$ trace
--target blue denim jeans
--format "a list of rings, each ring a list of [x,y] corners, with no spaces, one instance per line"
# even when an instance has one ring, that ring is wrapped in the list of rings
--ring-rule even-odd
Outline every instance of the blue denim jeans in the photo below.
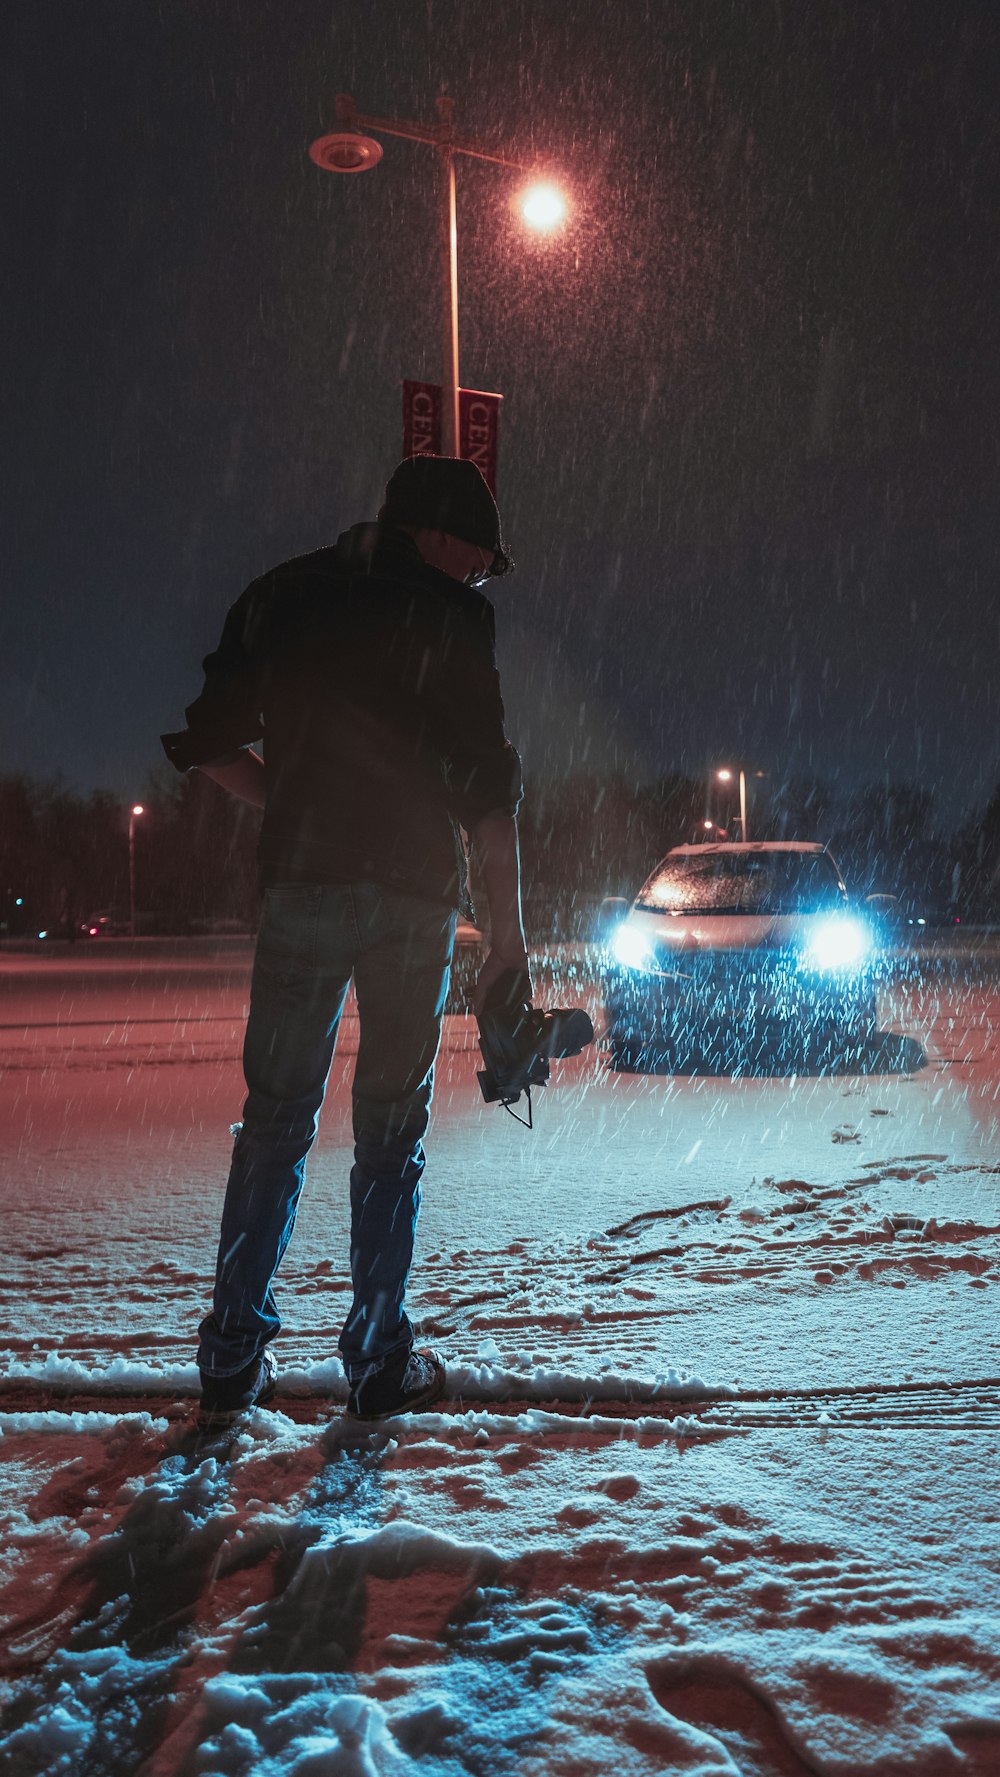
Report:
[[[346,885],[278,884],[266,892],[255,957],[243,1061],[248,1091],[225,1196],[212,1312],[200,1325],[199,1365],[204,1374],[225,1377],[248,1365],[281,1328],[272,1283],[292,1233],[308,1155],[315,1137],[347,991],[353,974],[360,1018],[360,1044],[353,1084],[354,1164],[350,1178],[352,1304],[340,1338],[340,1353],[351,1382],[378,1370],[389,1356],[412,1344],[413,1332],[403,1307],[418,1214],[433,1078],[454,943],[456,914],[448,907],[365,881]]]

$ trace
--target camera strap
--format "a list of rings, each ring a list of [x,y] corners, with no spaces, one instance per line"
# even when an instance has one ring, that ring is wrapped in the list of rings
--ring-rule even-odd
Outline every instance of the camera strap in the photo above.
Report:
[[[533,1129],[533,1119],[531,1087],[527,1085],[523,1090],[527,1105],[527,1118],[520,1116],[513,1108],[513,1104],[504,1100],[504,1109],[522,1126],[529,1130]]]

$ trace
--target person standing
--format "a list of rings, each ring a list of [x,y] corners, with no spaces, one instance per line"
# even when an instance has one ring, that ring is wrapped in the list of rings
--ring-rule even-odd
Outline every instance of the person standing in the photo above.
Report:
[[[418,1214],[433,1082],[459,909],[467,905],[468,835],[490,902],[490,946],[477,986],[478,1005],[506,969],[529,970],[522,922],[516,816],[523,790],[519,756],[507,739],[494,644],[494,609],[481,587],[512,568],[495,501],[477,466],[455,457],[406,458],[391,475],[377,520],[352,526],[332,545],[282,564],[252,584],[227,614],[219,646],[204,662],[204,689],[186,711],[186,729],[161,737],[168,757],[181,772],[196,768],[264,811],[258,853],[263,899],[244,1048],[247,1095],[225,1194],[212,1309],[200,1325],[201,1424],[227,1424],[273,1394],[277,1366],[271,1346],[281,1324],[272,1285],[292,1232],[349,985],[353,976],[360,1020],[360,1044],[352,1087],[354,1162],[350,1177],[352,1302],[338,1342],[349,1385],[348,1413],[375,1420],[429,1404],[445,1390],[445,1367],[435,1352],[417,1351],[404,1303]]]

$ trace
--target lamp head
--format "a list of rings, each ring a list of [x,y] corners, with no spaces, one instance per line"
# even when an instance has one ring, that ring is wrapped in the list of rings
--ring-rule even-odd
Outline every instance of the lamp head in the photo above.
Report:
[[[521,214],[526,224],[541,232],[546,232],[556,227],[567,217],[567,205],[565,199],[554,185],[547,183],[539,183],[527,189],[521,196]]]
[[[309,148],[310,159],[322,169],[337,173],[357,173],[374,168],[383,157],[383,149],[378,141],[357,131],[349,130],[334,132],[314,141]]]

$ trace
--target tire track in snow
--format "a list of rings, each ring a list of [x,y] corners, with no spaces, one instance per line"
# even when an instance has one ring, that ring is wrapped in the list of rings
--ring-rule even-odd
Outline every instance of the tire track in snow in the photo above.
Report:
[[[875,1387],[859,1385],[835,1389],[778,1388],[668,1397],[655,1396],[587,1397],[511,1393],[500,1398],[468,1386],[449,1395],[427,1413],[406,1416],[405,1424],[417,1426],[442,1417],[457,1420],[484,1412],[501,1422],[540,1409],[567,1422],[609,1419],[620,1422],[684,1419],[703,1427],[747,1431],[770,1428],[923,1430],[1000,1430],[1000,1377],[931,1383],[901,1383]],[[109,1388],[73,1392],[25,1382],[0,1386],[0,1417],[25,1415],[148,1414],[175,1423],[195,1412],[193,1398],[123,1392]],[[279,1393],[271,1410],[301,1424],[318,1424],[340,1415],[340,1402],[325,1393]],[[344,1422],[358,1437],[380,1433],[382,1426]]]

